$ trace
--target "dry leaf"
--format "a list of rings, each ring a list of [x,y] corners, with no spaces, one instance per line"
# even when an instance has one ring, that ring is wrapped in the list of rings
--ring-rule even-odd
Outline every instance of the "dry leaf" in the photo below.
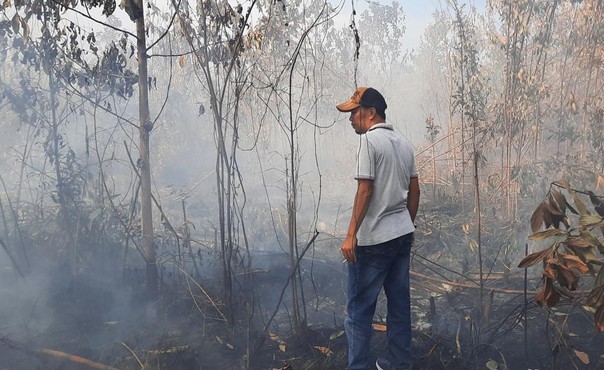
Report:
[[[280,342],[280,338],[275,334],[271,332],[269,332],[269,338],[274,341]]]
[[[549,246],[549,248],[531,254],[526,257],[519,263],[518,267],[521,268],[527,268],[534,265],[539,262],[549,257],[553,252],[553,248]]]
[[[588,215],[590,214],[587,209],[585,205],[576,192],[573,192],[573,199],[578,211],[580,216]]]
[[[279,343],[279,347],[280,351],[285,352],[286,350],[286,345],[285,343],[281,343],[280,345]]]
[[[567,203],[565,198],[563,194],[559,191],[555,189],[551,189],[551,194],[555,200],[559,209],[561,213],[565,213],[566,209],[566,205]]]
[[[596,189],[595,189],[597,192],[600,188],[604,189],[604,176],[602,175],[598,175],[597,181],[596,184]]]
[[[572,291],[576,290],[578,283],[578,278],[571,269],[567,267],[560,264],[555,264],[556,268],[558,272],[557,276],[557,280],[561,286],[565,287]]]
[[[582,237],[568,237],[564,243],[568,246],[575,248],[587,248],[592,246],[591,242],[587,239]]]
[[[602,306],[604,306],[604,285],[602,285],[598,287],[593,289],[592,290],[587,297],[585,303],[590,306],[597,309],[598,308]]]
[[[604,202],[601,197],[598,196],[591,191],[588,191],[589,197],[591,202],[594,207],[594,209],[597,213],[599,215],[604,218]]]
[[[582,308],[586,311],[590,312],[591,313],[595,313],[596,311],[595,309],[586,305],[583,305]]]
[[[604,333],[604,304],[597,309],[597,310],[594,316],[594,321],[597,328],[600,333]]]
[[[579,223],[583,226],[590,226],[595,225],[601,222],[602,221],[602,217],[595,215],[585,214],[581,214],[580,218],[579,219]]]
[[[566,190],[570,191],[570,184],[568,180],[562,179],[554,182],[554,184],[560,185],[561,186],[565,188]]]
[[[382,331],[383,332],[387,331],[387,326],[383,324],[374,323],[372,326],[374,330],[378,331]]]
[[[333,340],[341,336],[345,333],[345,331],[342,330],[332,333],[329,339],[332,340]]]
[[[185,64],[185,56],[183,55],[181,55],[178,59],[179,66],[182,68],[184,68]]]
[[[492,370],[497,370],[499,369],[499,365],[496,361],[491,359],[492,360],[487,361],[486,365],[487,369]]]
[[[589,357],[587,354],[587,353],[579,351],[575,349],[573,349],[573,350],[575,354],[584,364],[589,365],[590,362]]]
[[[321,346],[314,346],[312,347],[318,350],[323,354],[327,356],[329,356],[333,353],[332,352],[329,348]]]
[[[531,228],[533,233],[537,232],[541,227],[544,221],[544,211],[543,209],[544,205],[542,202],[535,210],[532,215],[531,220]]]
[[[21,23],[20,17],[19,16],[16,12],[12,19],[12,27],[15,34],[18,34],[20,29]]]
[[[582,273],[586,273],[589,272],[589,268],[586,263],[583,262],[578,256],[567,254],[563,254],[558,257],[562,260],[561,262],[565,265],[570,268],[575,269]]]
[[[598,273],[596,277],[595,284],[593,285],[597,286],[604,285],[604,267],[602,266],[601,266]]]
[[[555,236],[560,236],[565,235],[565,233],[558,229],[548,229],[548,230],[537,232],[533,234],[528,237],[530,240],[541,241],[539,240],[544,240],[550,237]]]

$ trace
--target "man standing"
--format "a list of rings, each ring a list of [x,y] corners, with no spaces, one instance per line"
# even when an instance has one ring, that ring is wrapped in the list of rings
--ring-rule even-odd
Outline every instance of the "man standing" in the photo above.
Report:
[[[357,158],[356,177],[358,184],[347,235],[340,249],[348,264],[348,288],[347,317],[344,324],[348,340],[348,370],[369,370],[369,344],[372,331],[372,322],[378,296],[383,286],[387,299],[387,322],[388,356],[377,360],[376,365],[379,370],[394,369],[410,369],[412,364],[409,267],[410,261],[410,250],[414,240],[414,221],[418,209],[420,193],[417,170],[415,164],[413,149],[409,142],[386,121],[385,111],[387,107],[384,97],[374,88],[359,87],[350,99],[336,107],[340,112],[350,112],[350,122],[356,133],[360,135],[360,146]]]

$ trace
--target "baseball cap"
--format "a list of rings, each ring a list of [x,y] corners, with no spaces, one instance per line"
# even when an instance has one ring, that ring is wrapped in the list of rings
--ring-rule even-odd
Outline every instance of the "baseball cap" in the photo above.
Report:
[[[335,107],[341,112],[349,112],[355,109],[360,106],[368,107],[372,107],[376,108],[379,112],[384,112],[387,107],[384,97],[378,91],[373,88],[369,87],[358,87],[350,99],[345,102],[338,105]]]

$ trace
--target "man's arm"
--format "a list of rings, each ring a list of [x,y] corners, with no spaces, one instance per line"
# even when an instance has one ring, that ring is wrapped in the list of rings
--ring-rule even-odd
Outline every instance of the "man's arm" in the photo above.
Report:
[[[410,214],[411,219],[414,223],[416,217],[419,205],[420,193],[420,189],[419,184],[418,177],[411,177],[410,179],[408,195],[407,202],[407,208]]]
[[[355,262],[355,250],[357,243],[356,234],[363,221],[369,207],[373,189],[373,180],[359,179],[353,207],[352,213],[346,238],[342,244],[341,249],[342,254],[348,262]]]

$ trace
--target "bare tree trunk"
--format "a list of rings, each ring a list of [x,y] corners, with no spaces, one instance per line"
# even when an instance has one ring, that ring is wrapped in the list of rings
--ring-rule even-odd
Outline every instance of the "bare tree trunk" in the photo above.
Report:
[[[66,225],[67,209],[65,202],[64,190],[64,182],[62,177],[60,161],[60,152],[59,131],[58,133],[59,125],[56,109],[57,109],[56,88],[54,70],[50,67],[48,71],[49,81],[49,87],[51,111],[51,129],[52,151],[52,155],[51,159],[53,164],[56,178],[56,185],[57,193],[56,200],[59,204],[60,210],[60,214],[59,219],[62,225]]]
[[[142,247],[146,264],[147,292],[149,299],[156,300],[158,296],[158,274],[156,262],[156,255],[154,247],[153,232],[151,185],[151,172],[149,156],[149,135],[152,128],[152,124],[150,118],[148,94],[148,80],[145,23],[144,18],[144,10],[145,8],[143,0],[136,0],[137,4],[141,8],[141,13],[140,17],[136,19],[137,41],[138,68],[139,76],[139,123],[140,145],[140,157],[139,164],[141,168],[141,195],[142,217]]]

